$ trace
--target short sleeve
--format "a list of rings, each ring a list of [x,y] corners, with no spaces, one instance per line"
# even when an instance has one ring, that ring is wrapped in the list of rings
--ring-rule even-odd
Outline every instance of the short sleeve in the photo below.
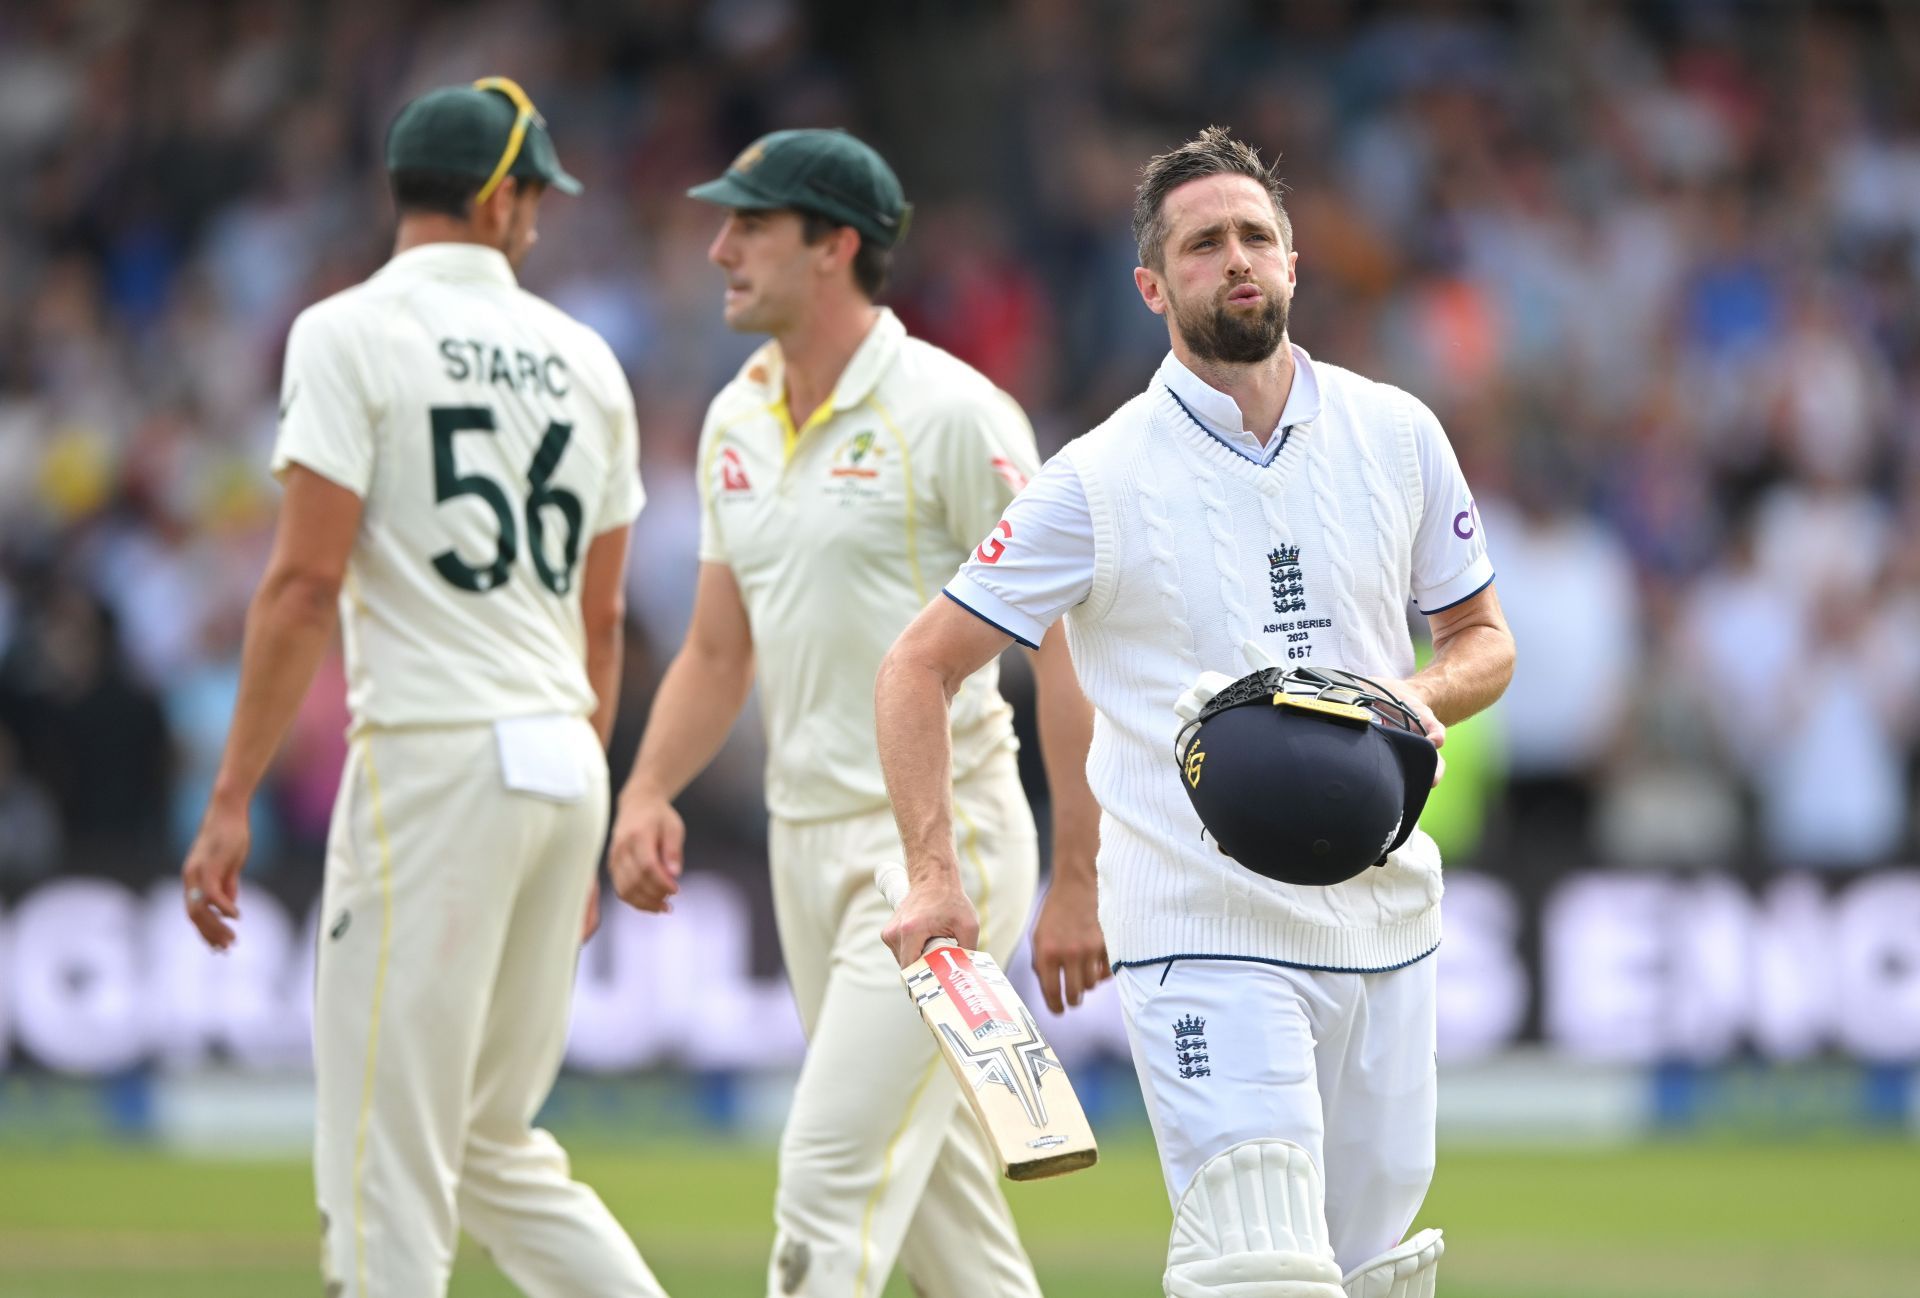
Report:
[[[360,362],[361,351],[352,336],[350,320],[343,311],[310,308],[297,317],[288,337],[279,410],[279,427],[270,467],[276,478],[282,478],[290,465],[298,463],[365,499],[374,473],[376,408],[372,395],[374,384]]]
[[[596,530],[603,533],[633,524],[645,504],[645,493],[639,470],[639,443],[634,398],[624,372],[609,349],[605,358],[608,374],[608,389],[611,395],[608,417],[613,436],[612,452]]]
[[[994,389],[983,396],[958,403],[939,418],[936,485],[947,529],[957,545],[971,545],[996,523],[1014,498],[1040,470],[1035,434],[1023,411],[1009,395]]]
[[[729,560],[719,528],[714,498],[714,474],[725,469],[713,462],[719,446],[717,422],[710,407],[701,434],[696,460],[697,488],[700,511],[698,558],[702,562],[727,564]]]
[[[1095,550],[1090,511],[1084,487],[1069,457],[1056,455],[1008,506],[943,591],[947,597],[1029,647],[1037,647],[1048,627],[1070,608],[1084,601],[1093,589]]]
[[[1470,598],[1492,582],[1494,575],[1480,514],[1454,452],[1436,417],[1424,404],[1413,401],[1415,445],[1422,490],[1422,513],[1414,539],[1412,561],[1412,594],[1422,613],[1433,614]]]

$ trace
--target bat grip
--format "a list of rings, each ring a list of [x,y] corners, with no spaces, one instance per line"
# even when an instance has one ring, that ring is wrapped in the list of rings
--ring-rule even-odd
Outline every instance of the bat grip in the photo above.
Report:
[[[889,906],[897,911],[906,898],[910,885],[904,866],[897,862],[887,862],[877,867],[875,873],[875,884]],[[922,954],[942,946],[958,946],[957,941],[950,937],[935,937],[929,939],[923,947]]]

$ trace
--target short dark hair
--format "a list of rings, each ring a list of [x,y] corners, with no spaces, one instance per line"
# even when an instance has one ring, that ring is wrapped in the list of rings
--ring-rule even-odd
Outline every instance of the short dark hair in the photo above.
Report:
[[[468,175],[444,171],[410,169],[390,172],[390,185],[399,213],[437,214],[464,219],[471,215],[471,205],[485,181]]]
[[[891,273],[892,249],[880,246],[861,233],[861,242],[852,264],[852,270],[856,284],[870,301],[879,299],[887,286]],[[803,225],[802,231],[803,241],[808,245],[816,244],[847,224],[820,213],[798,209]]]
[[[1143,169],[1133,209],[1132,226],[1141,265],[1157,270],[1164,266],[1164,245],[1168,233],[1163,206],[1168,193],[1189,182],[1216,175],[1243,175],[1256,181],[1266,190],[1272,202],[1284,247],[1291,251],[1292,229],[1283,201],[1285,186],[1273,169],[1263,162],[1256,148],[1233,137],[1227,127],[1210,126],[1190,141],[1150,159]]]

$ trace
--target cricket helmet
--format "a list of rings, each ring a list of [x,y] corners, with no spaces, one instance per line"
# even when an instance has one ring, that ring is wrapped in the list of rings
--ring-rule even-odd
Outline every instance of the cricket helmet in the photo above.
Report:
[[[1254,873],[1288,884],[1326,886],[1343,882],[1384,861],[1411,835],[1433,783],[1439,755],[1414,711],[1376,682],[1339,670],[1298,667],[1257,670],[1218,691],[1180,732],[1175,743],[1181,781],[1201,821],[1223,853]]]

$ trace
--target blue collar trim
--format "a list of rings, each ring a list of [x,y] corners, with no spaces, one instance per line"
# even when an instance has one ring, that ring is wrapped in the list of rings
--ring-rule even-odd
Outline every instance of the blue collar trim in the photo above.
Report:
[[[1291,435],[1292,426],[1283,429],[1279,438],[1272,443],[1265,458],[1261,459],[1249,454],[1246,450],[1223,437],[1195,415],[1170,385],[1162,384],[1168,395],[1195,426],[1219,444],[1234,454],[1264,468],[1274,462]]]

